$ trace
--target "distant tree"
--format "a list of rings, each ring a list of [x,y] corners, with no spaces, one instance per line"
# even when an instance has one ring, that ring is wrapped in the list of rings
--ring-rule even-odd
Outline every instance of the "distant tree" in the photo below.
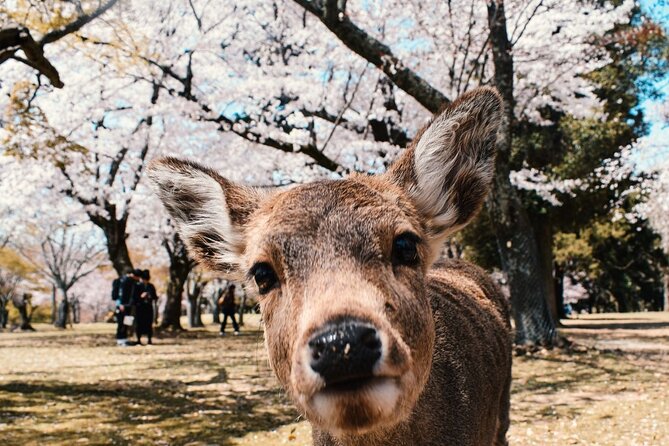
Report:
[[[55,285],[61,293],[61,298],[58,308],[55,326],[64,329],[70,320],[71,312],[71,299],[68,293],[73,286],[81,279],[92,273],[104,263],[103,251],[90,237],[90,233],[83,233],[77,230],[69,223],[51,227],[40,243],[38,249],[26,246],[19,248],[25,259],[36,267],[36,272]]]

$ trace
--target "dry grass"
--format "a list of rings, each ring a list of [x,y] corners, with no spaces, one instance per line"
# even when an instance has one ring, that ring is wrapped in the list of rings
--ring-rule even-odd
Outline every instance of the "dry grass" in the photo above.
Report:
[[[65,332],[39,325],[37,333],[0,333],[0,437],[3,445],[145,444],[150,445],[310,445],[310,429],[285,398],[267,365],[256,318],[251,318],[241,337],[217,338],[214,325],[175,337],[159,339],[152,347],[117,348],[112,344],[113,325],[100,324],[81,325]],[[563,332],[580,343],[604,349],[568,354],[559,350],[515,358],[512,427],[509,437],[512,445],[669,445],[669,371],[666,366],[669,355],[669,314],[598,315],[568,322]]]

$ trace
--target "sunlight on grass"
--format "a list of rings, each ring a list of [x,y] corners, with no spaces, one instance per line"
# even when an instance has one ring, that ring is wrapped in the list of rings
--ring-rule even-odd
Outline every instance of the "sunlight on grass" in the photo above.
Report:
[[[311,445],[311,429],[292,406],[268,367],[257,316],[251,316],[240,337],[218,338],[215,326],[189,331],[174,337],[158,338],[155,346],[120,348],[113,345],[114,326],[106,324],[77,325],[74,330],[62,331],[43,325],[34,333],[0,333],[0,427],[4,445],[44,444],[70,446],[74,444],[205,445]],[[635,328],[598,328],[596,335],[586,327],[605,324],[601,318],[569,321],[566,331],[573,339],[603,342],[617,338],[621,330],[635,331],[629,339],[641,339],[650,344],[640,350],[603,352],[592,350],[571,354],[555,351],[515,358],[510,445],[652,445],[669,444],[669,404],[666,399],[669,382],[666,354],[669,314],[656,319],[636,321],[642,326]]]

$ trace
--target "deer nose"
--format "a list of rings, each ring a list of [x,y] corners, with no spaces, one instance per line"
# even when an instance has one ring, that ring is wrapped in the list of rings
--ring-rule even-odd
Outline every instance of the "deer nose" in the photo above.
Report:
[[[327,385],[349,382],[372,377],[374,367],[381,356],[381,350],[382,344],[376,329],[368,323],[349,319],[335,324],[331,324],[311,338],[308,343],[311,356],[310,367],[324,379]]]

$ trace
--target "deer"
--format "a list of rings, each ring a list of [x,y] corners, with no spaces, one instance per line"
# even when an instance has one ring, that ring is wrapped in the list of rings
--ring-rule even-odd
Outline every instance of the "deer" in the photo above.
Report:
[[[152,162],[147,173],[193,258],[208,270],[246,280],[258,293],[269,364],[284,389],[311,426],[314,446],[382,445],[505,446],[509,421],[511,370],[511,331],[508,301],[487,273],[465,260],[438,260],[443,241],[472,220],[484,203],[493,179],[498,131],[503,118],[503,101],[494,88],[482,87],[463,94],[429,122],[389,168],[380,175],[353,174],[343,179],[330,179],[269,191],[238,184],[195,162],[167,157]]]

